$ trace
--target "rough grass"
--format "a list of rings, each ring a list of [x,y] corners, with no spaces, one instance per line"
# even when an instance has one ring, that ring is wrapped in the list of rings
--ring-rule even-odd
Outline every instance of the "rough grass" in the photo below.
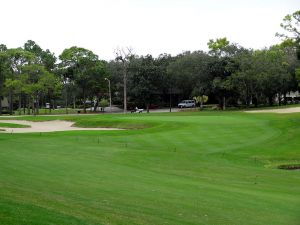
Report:
[[[39,134],[0,134],[0,224],[121,224],[208,224],[215,225],[240,224],[251,225],[280,224],[299,225],[300,217],[300,170],[289,171],[277,169],[278,164],[300,164],[300,114],[283,115],[213,112],[185,113],[146,114],[48,117],[29,117],[19,118],[39,121],[43,120],[62,119],[75,121],[76,125],[98,127],[103,126],[129,128],[133,129],[118,131],[74,131]]]

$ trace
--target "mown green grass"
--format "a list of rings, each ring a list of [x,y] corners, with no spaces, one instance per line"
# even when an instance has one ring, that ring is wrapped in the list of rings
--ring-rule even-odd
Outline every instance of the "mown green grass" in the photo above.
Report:
[[[0,122],[0,128],[27,128],[31,126],[18,124],[12,123],[6,123]]]
[[[224,224],[275,225],[280,224],[299,225],[300,217],[300,171],[278,170],[277,166],[283,164],[300,164],[300,114],[279,115],[273,114],[250,114],[234,112],[211,112],[182,113],[81,116],[47,117],[22,117],[34,121],[61,119],[75,121],[78,126],[131,128],[123,131],[76,131],[49,133],[15,134],[0,134],[0,224],[160,224],[205,224],[218,225]]]

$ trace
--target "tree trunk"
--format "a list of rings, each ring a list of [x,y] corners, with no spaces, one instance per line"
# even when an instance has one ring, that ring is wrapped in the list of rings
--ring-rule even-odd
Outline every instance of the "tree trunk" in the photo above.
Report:
[[[93,111],[96,112],[99,104],[99,99],[97,98],[95,105],[94,103],[94,107]]]
[[[51,114],[52,100],[50,93],[49,96],[49,114]]]
[[[284,93],[284,105],[287,105],[287,102],[286,93]]]
[[[249,108],[251,102],[252,96],[249,96],[247,93],[246,102],[246,107]]]
[[[26,106],[27,101],[27,97],[28,96],[24,95],[23,106],[23,112],[24,116],[26,112],[26,108],[27,104]]]
[[[33,96],[32,99],[32,111],[33,115],[36,115],[35,106],[35,101]]]
[[[146,104],[147,112],[148,114],[149,112],[149,103]]]
[[[65,106],[66,114],[68,114],[68,97],[66,92]]]
[[[37,95],[36,98],[36,114],[39,114],[39,106],[40,108],[39,101],[39,95]]]
[[[170,93],[169,96],[170,94],[169,99],[169,108],[170,106],[169,111],[172,112],[172,86],[170,89]]]
[[[83,88],[83,103],[84,113],[86,113],[86,99],[85,92],[85,88]]]
[[[223,110],[226,110],[226,98],[227,97],[223,96]]]
[[[3,96],[0,96],[0,115],[2,115],[2,100]]]
[[[22,106],[22,96],[20,93],[19,97],[18,110],[19,115],[21,115],[21,112],[22,108],[21,110]]]
[[[68,114],[68,107],[67,109],[68,103],[68,98],[67,87],[65,84],[65,96],[66,94],[65,101],[65,106],[66,114]]]
[[[123,75],[124,91],[124,113],[127,113],[127,75],[126,70],[125,63],[123,63]]]
[[[258,106],[258,96],[259,95],[255,94],[254,102],[256,109]]]
[[[76,98],[74,94],[73,99],[73,109],[77,108],[76,107]]]
[[[204,109],[203,108],[203,95],[200,100],[200,110]]]
[[[27,99],[27,114],[30,115],[30,95]]]
[[[13,96],[12,89],[10,89],[9,92],[9,111],[12,116],[13,113]]]
[[[268,99],[270,107],[271,106],[273,105],[273,96],[269,96]]]

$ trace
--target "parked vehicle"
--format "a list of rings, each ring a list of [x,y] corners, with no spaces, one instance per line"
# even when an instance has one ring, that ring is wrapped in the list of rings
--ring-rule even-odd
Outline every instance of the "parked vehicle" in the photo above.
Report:
[[[195,107],[196,104],[194,100],[185,100],[181,101],[178,105],[178,108],[190,108]]]

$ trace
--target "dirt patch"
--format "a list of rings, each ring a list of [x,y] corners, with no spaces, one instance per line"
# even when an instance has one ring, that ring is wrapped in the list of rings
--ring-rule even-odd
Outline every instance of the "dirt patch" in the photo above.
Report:
[[[253,110],[245,111],[243,112],[252,113],[277,113],[281,114],[290,113],[299,113],[300,111],[300,107],[295,107],[291,108],[287,108],[273,109],[257,110]]]
[[[74,122],[56,120],[52,121],[36,122],[29,121],[13,120],[0,120],[1,122],[12,123],[31,126],[27,128],[1,128],[0,131],[2,133],[22,133],[43,132],[53,132],[62,131],[91,130],[99,130],[97,131],[104,130],[121,130],[123,129],[111,128],[86,128],[74,127]]]
[[[280,165],[277,167],[278,169],[289,170],[300,170],[300,164],[288,164],[286,165]]]

